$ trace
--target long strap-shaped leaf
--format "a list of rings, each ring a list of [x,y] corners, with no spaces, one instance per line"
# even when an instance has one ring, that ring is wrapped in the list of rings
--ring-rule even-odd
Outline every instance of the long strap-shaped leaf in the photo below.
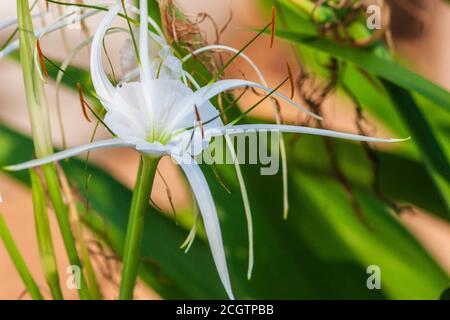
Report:
[[[419,93],[442,108],[450,112],[450,93],[441,87],[415,73],[392,61],[378,57],[369,51],[354,48],[347,46],[341,45],[326,39],[321,39],[300,33],[286,30],[277,30],[277,36],[281,38],[325,52],[351,63],[358,65],[373,74],[391,82],[405,89]]]
[[[425,117],[417,105],[410,93],[394,84],[384,80],[384,85],[397,110],[401,115],[410,130],[414,140],[420,151],[422,157],[436,185],[440,191],[440,195],[447,206],[447,213],[450,214],[450,167],[448,159]]]

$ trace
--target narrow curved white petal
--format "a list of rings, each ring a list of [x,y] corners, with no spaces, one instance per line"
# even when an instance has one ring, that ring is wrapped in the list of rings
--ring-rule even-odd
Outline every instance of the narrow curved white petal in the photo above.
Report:
[[[8,17],[0,20],[0,30],[1,30],[10,26],[18,24],[17,23],[17,17]]]
[[[147,33],[148,27],[148,14],[141,14],[140,17],[139,45],[139,52],[141,65],[140,68],[141,84],[145,99],[148,105],[152,103],[152,97],[146,89],[150,87],[150,81],[152,80],[150,59],[148,54],[149,46],[149,42]],[[147,0],[140,0],[140,10],[146,13],[148,12],[148,5]],[[149,107],[148,114],[150,123],[152,124],[154,118],[153,114],[153,110]]]
[[[254,247],[253,226],[253,222],[251,209],[248,196],[247,190],[240,166],[230,136],[225,136],[227,147],[232,156],[239,185],[244,207],[244,211],[246,216],[248,237],[249,248],[249,252],[247,276],[248,279],[251,279],[252,274],[254,265]],[[201,88],[195,79],[188,72],[184,72],[186,76],[189,80],[197,89]]]
[[[69,25],[74,24],[80,21],[88,18],[94,15],[100,11],[98,10],[89,10],[78,18],[74,19],[67,19],[63,21],[58,21],[50,25],[50,27],[39,29],[35,31],[36,38],[42,36],[45,30],[45,34],[48,34],[63,28]],[[0,52],[0,60],[18,49],[20,45],[19,40],[16,40],[12,42],[2,50]]]
[[[0,20],[0,31],[8,27],[17,25],[17,21],[18,21],[16,16],[11,16],[13,17],[9,17],[1,19]],[[32,18],[34,19],[34,18],[43,16],[47,14],[47,12],[40,12],[32,14]]]
[[[186,239],[182,245],[180,247],[181,249],[185,248],[184,253],[188,253],[191,247],[194,242],[197,232],[197,227],[199,215],[200,215],[195,196],[193,196],[194,198],[194,209],[193,207],[194,215],[194,221],[191,229]]]
[[[189,164],[185,164],[183,159],[173,156],[174,160],[178,163],[183,170],[188,180],[197,200],[200,210],[214,261],[223,285],[230,299],[234,299],[227,265],[225,255],[221,231],[216,209],[209,187],[203,173],[198,165],[194,163]]]
[[[261,124],[250,124],[248,125],[244,125],[226,126],[219,128],[208,129],[205,133],[206,136],[211,137],[225,135],[241,134],[249,130],[261,131],[262,130],[274,130],[287,133],[299,133],[322,136],[344,139],[364,142],[385,143],[389,143],[402,142],[410,139],[411,138],[401,139],[397,139],[387,138],[389,139],[371,137],[335,131],[308,127],[287,125]]]
[[[210,51],[227,51],[232,53],[237,54],[249,64],[255,72],[259,79],[262,85],[268,87],[268,84],[264,76],[261,71],[253,61],[247,55],[232,47],[227,46],[223,45],[209,45],[198,49],[184,57],[181,61],[185,62],[195,56],[195,55]],[[280,150],[282,162],[282,170],[283,192],[283,216],[286,220],[287,218],[289,208],[288,189],[288,172],[286,156],[286,150],[285,143],[283,137],[280,137]],[[275,116],[276,123],[281,126],[281,116],[279,111],[275,102],[271,98],[271,103]]]
[[[247,225],[249,250],[248,255],[248,262],[247,279],[251,280],[254,264],[254,245],[253,226],[253,222],[251,209],[248,196],[247,190],[238,159],[230,136],[226,135],[225,138],[227,145],[228,149],[231,154],[234,164],[243,202]]]
[[[112,139],[99,141],[65,150],[46,157],[30,161],[15,165],[8,166],[4,167],[5,170],[10,171],[18,171],[35,167],[58,161],[64,159],[88,152],[96,149],[133,147],[137,144],[135,139],[123,139],[118,138]]]
[[[164,36],[164,34],[157,23],[149,16],[148,17],[147,11],[143,11],[146,12],[144,16],[147,16],[148,22],[155,30],[158,34],[160,38],[159,39],[153,38],[157,41],[162,45],[168,44]],[[132,10],[130,11],[136,14],[141,15],[141,10],[138,8],[128,3],[127,2],[126,6]]]
[[[148,27],[148,20],[146,14],[141,14],[140,17],[139,45],[139,51],[142,65],[140,70],[141,76],[141,80],[144,84],[152,79],[151,72],[150,73],[151,67],[150,62],[148,54],[149,48],[149,42],[147,33]],[[140,7],[143,12],[148,12],[148,5],[147,0],[140,0]]]
[[[93,85],[97,94],[103,99],[107,100],[111,100],[113,96],[114,87],[109,80],[103,68],[103,60],[102,56],[103,50],[103,40],[106,34],[109,27],[116,16],[120,12],[121,6],[121,2],[122,1],[118,0],[114,6],[113,5],[101,22],[94,36],[92,43],[90,62],[91,74]]]
[[[268,93],[272,92],[273,90],[265,86],[251,81],[232,79],[230,80],[224,80],[218,81],[208,86],[203,87],[184,99],[178,102],[178,108],[180,111],[177,117],[172,120],[171,125],[178,123],[180,118],[182,118],[191,113],[194,112],[194,105],[198,106],[209,100],[222,92],[239,88],[250,87],[257,88],[265,91]],[[286,101],[293,106],[315,118],[321,119],[321,117],[299,105],[281,93],[275,92],[272,94]]]
[[[239,57],[243,58],[253,69],[264,86],[268,86],[262,73],[258,67],[256,65],[247,55],[232,47],[227,46],[223,45],[207,45],[196,50],[182,58],[182,62],[186,62],[187,61],[193,57],[201,53],[211,51],[228,51],[235,54],[239,54]]]

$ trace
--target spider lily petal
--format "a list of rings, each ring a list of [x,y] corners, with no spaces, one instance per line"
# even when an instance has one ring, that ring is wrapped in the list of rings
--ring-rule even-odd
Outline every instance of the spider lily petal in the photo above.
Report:
[[[371,137],[335,131],[308,127],[287,125],[256,124],[250,124],[248,125],[242,125],[226,126],[219,128],[210,129],[205,132],[205,136],[209,138],[217,136],[240,134],[248,130],[254,130],[258,131],[265,130],[276,130],[287,133],[299,133],[345,139],[357,141],[368,142],[391,143],[402,142],[410,139],[411,138],[401,139],[395,139],[389,138],[387,139]]]
[[[83,145],[62,151],[51,155],[47,157],[41,158],[16,165],[7,166],[3,169],[10,171],[18,171],[31,168],[40,166],[61,160],[94,150],[98,149],[115,148],[135,147],[137,143],[136,139],[129,139],[115,138],[106,140],[98,141],[88,144]]]
[[[103,69],[102,48],[103,50],[103,40],[110,25],[114,19],[121,9],[121,5],[120,1],[116,1],[118,2],[110,9],[101,22],[95,34],[92,42],[92,46],[90,60],[92,82],[96,92],[101,98],[111,101],[113,97],[114,88]]]
[[[9,17],[1,19],[0,20],[0,31],[8,27],[17,25],[17,22],[18,20],[16,16],[11,16],[13,17]],[[32,15],[33,20],[34,18],[43,16],[47,14],[47,12],[39,12]]]
[[[224,80],[218,81],[210,85],[203,87],[184,99],[180,100],[177,104],[178,105],[177,109],[180,110],[177,116],[173,119],[169,128],[174,129],[174,124],[182,123],[182,119],[192,113],[195,106],[201,105],[215,96],[225,91],[231,90],[239,88],[250,87],[261,89],[269,93],[273,92],[273,94],[281,98],[300,110],[317,119],[321,119],[321,117],[299,105],[281,93],[275,92],[269,88],[257,83],[245,80],[229,79],[231,80]]]
[[[78,18],[74,19],[66,19],[61,21],[57,21],[48,27],[39,29],[35,31],[36,37],[40,37],[44,35],[44,34],[48,34],[63,28],[69,25],[73,24],[90,17],[94,15],[100,11],[97,10],[89,10]],[[0,52],[0,60],[15,51],[20,47],[19,40],[16,40],[12,42],[2,50]]]
[[[228,150],[231,154],[234,164],[237,178],[240,189],[246,217],[249,249],[248,258],[248,264],[247,277],[250,281],[252,275],[254,264],[254,250],[253,227],[253,222],[251,209],[246,186],[237,156],[234,147],[232,140],[229,136],[225,136],[225,138]],[[189,73],[185,72],[187,77],[197,89],[201,88],[197,82]],[[223,126],[223,122],[219,121],[220,125]]]
[[[157,23],[149,16],[148,17],[146,13],[145,16],[147,16],[148,20],[148,23],[155,29],[159,36],[163,44],[167,44],[167,42],[164,36],[164,34]],[[130,8],[132,12],[136,14],[141,15],[141,10],[131,4],[127,3],[126,5]],[[143,11],[146,12],[148,11]]]
[[[247,55],[232,47],[227,46],[223,45],[209,45],[198,49],[184,57],[182,60],[184,62],[188,60],[198,54],[209,51],[227,51],[238,55],[243,59],[250,65],[257,75],[262,85],[268,87],[268,84],[264,76],[261,71],[253,61]],[[288,187],[288,172],[286,156],[286,150],[285,143],[283,137],[281,137],[280,142],[280,150],[282,162],[282,173],[283,195],[283,215],[286,220],[289,208]],[[273,99],[271,99],[271,103],[275,116],[276,124],[281,125],[281,113]],[[251,270],[249,267],[248,278],[252,277],[251,276]]]
[[[197,200],[204,224],[209,243],[219,276],[226,291],[230,299],[234,299],[227,265],[225,255],[221,231],[216,209],[209,187],[203,173],[198,165],[194,163],[188,164],[184,164],[183,159],[173,156],[174,160],[177,161],[180,166],[183,170],[189,182]]]
[[[148,36],[147,32],[148,28],[148,20],[146,14],[141,14],[140,17],[139,51],[142,53],[141,60],[142,66],[140,69],[142,92],[143,90],[145,101],[146,99],[147,104],[151,104],[152,98],[149,93],[145,88],[150,86],[150,81],[152,80],[150,60],[148,53],[149,46],[148,41]],[[148,12],[148,5],[147,0],[140,0],[140,9],[144,12]],[[154,119],[153,111],[152,108],[148,108],[147,112],[148,112],[150,124]]]

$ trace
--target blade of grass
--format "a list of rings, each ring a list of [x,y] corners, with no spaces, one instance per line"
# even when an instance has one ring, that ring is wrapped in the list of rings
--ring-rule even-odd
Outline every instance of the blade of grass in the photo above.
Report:
[[[64,195],[67,200],[69,211],[70,216],[72,220],[78,241],[79,246],[83,263],[87,282],[93,299],[100,300],[102,296],[95,273],[88,247],[84,237],[85,229],[80,220],[80,217],[73,194],[73,193],[66,176],[63,171],[61,167],[58,166],[57,169],[60,179],[62,188]]]
[[[33,197],[33,201],[35,220],[35,225],[40,256],[40,258],[46,280],[51,292],[52,296],[55,300],[63,300],[63,296],[60,285],[59,278],[59,274],[57,268],[56,260],[50,227],[48,217],[47,206],[44,188],[39,176],[35,170],[30,170],[30,178]]]
[[[425,163],[440,193],[441,198],[447,206],[447,213],[450,214],[450,164],[439,142],[433,132],[425,117],[420,110],[411,94],[398,86],[387,81],[383,81],[384,86],[397,110],[401,115],[409,129]]]
[[[0,212],[0,236],[20,276],[33,300],[44,300],[44,299],[26,264],[14,241],[10,232],[5,222],[3,215]]]
[[[33,58],[37,40],[35,36],[28,4],[28,0],[18,0],[17,4],[20,50],[20,59],[25,87],[27,104],[31,123],[36,156],[42,157],[53,153],[49,115],[46,95],[44,83],[37,75]],[[67,208],[64,202],[55,167],[54,165],[47,165],[42,168],[49,194],[56,216],[70,264],[83,268],[78,255],[68,216]],[[90,299],[90,294],[83,275],[81,274],[79,293],[81,299]]]

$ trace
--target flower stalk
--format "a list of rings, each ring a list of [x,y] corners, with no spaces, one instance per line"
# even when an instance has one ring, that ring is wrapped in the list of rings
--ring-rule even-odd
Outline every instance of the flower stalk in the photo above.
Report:
[[[60,285],[56,260],[48,216],[47,205],[44,188],[38,174],[34,169],[30,169],[31,186],[32,188],[34,213],[35,217],[35,225],[40,256],[45,277],[52,296],[56,300],[63,300],[63,296]]]
[[[139,170],[131,204],[128,226],[125,242],[123,256],[123,264],[122,277],[120,287],[119,299],[124,300],[129,300],[133,299],[133,293],[138,273],[140,252],[141,244],[143,235],[145,214],[149,204],[149,200],[156,172],[159,159],[146,156],[142,156]]]

